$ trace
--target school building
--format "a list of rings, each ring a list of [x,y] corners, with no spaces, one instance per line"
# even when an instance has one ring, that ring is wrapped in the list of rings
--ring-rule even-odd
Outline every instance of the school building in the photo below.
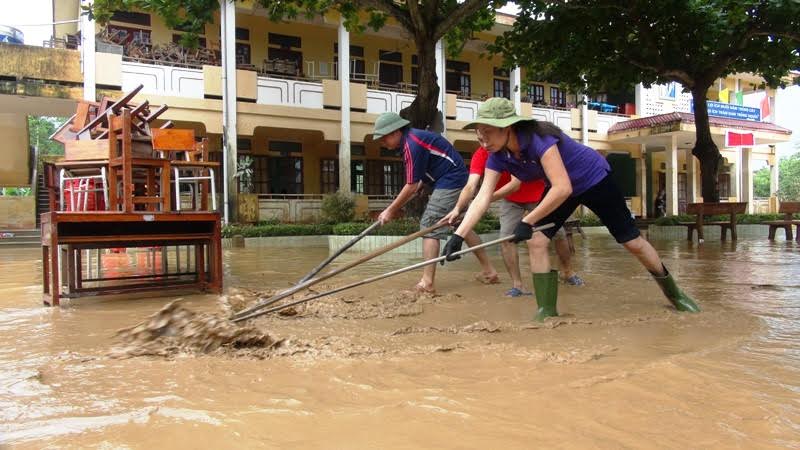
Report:
[[[105,30],[79,15],[81,0],[53,0],[53,38],[39,46],[0,42],[0,136],[4,137],[4,163],[0,168],[0,187],[37,186],[34,154],[27,130],[27,115],[71,116],[79,99],[117,98],[141,84],[144,88],[134,101],[170,107],[160,119],[210,138],[213,159],[228,164],[228,181],[220,174],[217,192],[235,209],[242,186],[233,178],[237,157],[248,155],[253,161],[253,191],[257,196],[258,219],[311,220],[318,214],[322,194],[344,189],[360,195],[361,203],[376,211],[386,206],[403,185],[402,158],[370,139],[373,122],[379,113],[399,110],[413,102],[418,82],[418,61],[413,43],[391,22],[378,32],[348,33],[336,14],[282,23],[271,22],[266,11],[250,2],[227,2],[199,39],[200,48],[191,50],[179,46],[183,30],[168,28],[159,17],[141,12],[117,12]],[[474,133],[461,129],[487,97],[502,96],[515,101],[521,114],[555,123],[571,136],[606,155],[635,215],[652,216],[655,196],[662,187],[666,191],[668,215],[682,212],[688,202],[701,201],[699,165],[690,153],[695,138],[690,96],[675,84],[583,99],[544,80],[523,85],[524,70],[503,68],[499,57],[489,58],[484,47],[513,23],[514,17],[498,13],[495,28],[472,39],[457,58],[447,58],[437,46],[437,71],[445,86],[438,102],[445,118],[445,134],[467,161],[478,145]],[[788,140],[791,132],[772,123],[774,115],[761,118],[780,92],[761,88],[760,78],[742,73],[721,81],[709,93],[710,102],[712,133],[725,158],[719,186],[723,200],[748,202],[750,211],[776,211],[777,167],[774,144]],[[0,229],[32,228],[41,209],[34,198],[0,197]],[[753,194],[753,168],[765,164],[773,168],[772,198],[756,199]]]

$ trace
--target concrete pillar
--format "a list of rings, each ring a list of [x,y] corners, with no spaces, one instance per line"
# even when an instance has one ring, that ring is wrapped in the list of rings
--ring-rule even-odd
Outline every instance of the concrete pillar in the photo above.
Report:
[[[687,172],[687,203],[695,203],[698,195],[698,183],[697,179],[699,172],[698,161],[692,154],[691,149],[687,149],[685,157]]]
[[[96,101],[96,63],[95,26],[95,22],[89,19],[88,15],[82,15],[80,24],[81,32],[81,52],[83,76],[83,99],[89,101]],[[91,7],[93,0],[82,0],[80,6]]]
[[[350,70],[349,33],[345,27],[344,18],[341,17],[338,32],[338,49],[339,53],[338,74],[341,85],[341,137],[339,145],[339,191],[343,193],[350,193],[351,187],[351,177],[350,173],[351,165],[351,148],[350,144],[351,132],[350,109],[350,88],[349,84],[350,74]]]
[[[666,212],[667,216],[678,215],[678,161],[677,157],[678,149],[676,136],[672,136],[669,144],[666,148],[665,156],[666,164]]]
[[[776,196],[779,188],[779,165],[777,159],[776,155],[770,167],[770,196]]]
[[[742,188],[742,195],[740,196],[740,200],[748,203],[747,208],[747,212],[751,214],[755,212],[752,164],[752,148],[740,148],[742,166],[741,170],[742,182],[741,184]]]
[[[779,165],[777,155],[774,154],[774,147],[772,147],[773,156],[771,154],[770,163],[771,161],[770,170],[770,213],[777,213],[778,211],[777,192],[779,188]]]
[[[642,217],[647,217],[648,204],[647,197],[647,171],[646,158],[644,153],[645,151],[645,146],[641,144],[642,153],[641,158],[636,159],[635,171],[636,181],[636,194],[641,200],[641,213]]]
[[[435,50],[436,72],[437,80],[439,87],[439,94],[437,102],[437,107],[441,113],[442,123],[442,136],[446,136],[447,125],[446,124],[446,82],[445,78],[446,70],[446,61],[442,39],[436,42]]]
[[[733,178],[731,181],[731,196],[736,198],[740,202],[742,197],[741,180],[741,149],[737,148],[733,150],[737,152],[733,162],[733,166],[730,172]]]
[[[521,114],[521,91],[522,87],[521,82],[521,69],[518,67],[514,67],[511,72],[511,91],[512,99],[514,103],[517,114]]]
[[[582,100],[581,111],[581,140],[582,144],[588,146],[589,142],[588,119],[588,97],[584,94],[581,95]]]
[[[224,209],[223,214],[224,222],[236,221],[238,200],[237,181],[235,177],[238,157],[237,140],[237,91],[235,39],[236,20],[235,15],[235,3],[227,0],[220,0],[220,7],[222,51],[223,105],[223,171],[224,185],[223,189],[224,201]]]

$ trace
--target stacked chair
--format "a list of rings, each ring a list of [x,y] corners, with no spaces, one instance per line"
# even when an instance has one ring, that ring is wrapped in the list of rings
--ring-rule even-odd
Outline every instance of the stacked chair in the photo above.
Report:
[[[144,86],[140,85],[117,101],[105,97],[99,102],[80,101],[74,115],[50,137],[65,145],[65,158],[45,168],[55,173],[47,175],[52,182],[51,208],[59,198],[57,207],[50,209],[65,211],[106,210],[110,212],[169,212],[182,210],[181,197],[182,188],[191,195],[191,203],[194,210],[208,210],[208,195],[210,187],[212,210],[217,209],[215,172],[220,163],[208,161],[208,140],[196,138],[193,130],[175,129],[170,121],[156,128],[153,122],[167,110],[166,104],[152,112],[148,101],[135,105],[130,102]]]
[[[175,209],[179,211],[182,209],[181,200],[181,185],[187,185],[192,195],[192,204],[194,209],[207,210],[208,187],[210,184],[211,190],[212,211],[217,209],[216,202],[215,171],[219,164],[208,160],[208,142],[207,138],[197,141],[193,130],[181,129],[153,129],[152,134],[152,149],[162,155],[170,155],[168,158],[174,174]],[[198,206],[198,196],[200,201]]]
[[[207,138],[198,139],[193,130],[176,129],[171,121],[156,120],[167,110],[166,104],[156,109],[146,101],[136,104],[131,101],[143,89],[141,85],[116,100],[104,97],[98,102],[82,101],[78,103],[75,114],[52,135],[52,139],[65,145],[64,159],[44,165],[45,185],[49,195],[50,213],[42,214],[43,286],[45,304],[57,305],[62,295],[74,297],[166,288],[198,287],[204,290],[220,291],[222,280],[220,217],[217,211],[215,176],[219,163],[208,161],[209,146]],[[133,272],[111,272],[101,261],[107,252],[126,253],[128,248],[139,248],[145,251],[129,253],[143,258],[143,269],[135,262]],[[181,192],[191,196],[192,211],[185,211]],[[173,247],[176,251],[172,270],[168,251]],[[211,212],[207,199],[211,191]]]

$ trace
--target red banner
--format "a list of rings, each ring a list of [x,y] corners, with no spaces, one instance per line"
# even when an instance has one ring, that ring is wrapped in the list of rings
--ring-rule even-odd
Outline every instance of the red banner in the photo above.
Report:
[[[755,140],[753,132],[740,132],[726,131],[725,136],[725,147],[751,147],[755,145]]]

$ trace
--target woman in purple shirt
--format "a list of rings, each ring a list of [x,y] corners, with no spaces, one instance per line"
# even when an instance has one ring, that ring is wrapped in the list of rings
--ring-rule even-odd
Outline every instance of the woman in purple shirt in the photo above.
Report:
[[[516,227],[512,242],[528,241],[530,262],[538,308],[537,320],[556,315],[558,273],[550,270],[547,248],[550,240],[579,205],[584,205],[595,213],[617,241],[636,257],[653,276],[670,302],[680,311],[698,312],[699,308],[691,298],[680,290],[650,243],[641,237],[623,196],[609,175],[610,169],[606,160],[596,151],[571,139],[556,126],[517,115],[513,103],[505,98],[492,98],[483,103],[478,111],[477,119],[464,128],[475,128],[479,142],[491,153],[488,160],[481,188],[455,233],[446,244],[443,253],[450,260],[459,259],[450,255],[460,250],[465,235],[470,231],[487,210],[499,176],[505,170],[512,174],[512,184],[546,178],[549,189],[536,208],[524,217]],[[531,232],[534,225],[554,223],[554,227],[535,233]]]

